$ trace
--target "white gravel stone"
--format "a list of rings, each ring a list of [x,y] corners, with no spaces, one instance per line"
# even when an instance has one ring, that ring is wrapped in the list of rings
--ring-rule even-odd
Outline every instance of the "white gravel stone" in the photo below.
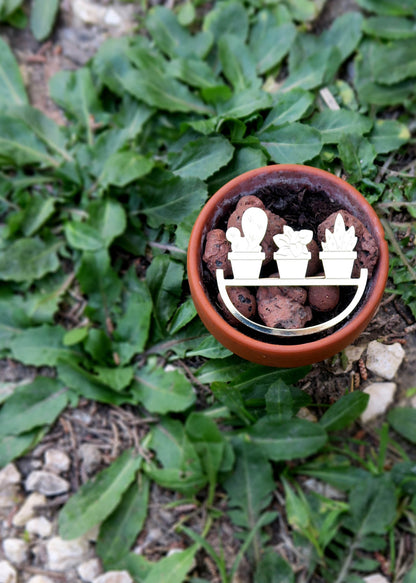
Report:
[[[386,579],[383,575],[379,574],[374,574],[364,577],[364,581],[367,583],[389,583],[388,579]]]
[[[36,507],[46,505],[46,499],[44,495],[37,492],[34,493],[30,494],[14,517],[13,516],[12,524],[17,527],[21,527],[25,525],[29,520],[35,516],[37,511]]]
[[[363,392],[369,394],[370,398],[367,407],[361,416],[361,421],[365,423],[384,413],[392,402],[397,387],[395,383],[383,382],[378,383],[373,383],[366,387]]]
[[[11,484],[5,487],[0,491],[0,518],[6,518],[12,508],[16,505],[19,498],[19,486]]]
[[[76,567],[87,559],[89,551],[89,543],[85,538],[81,537],[80,538],[67,541],[57,536],[50,539],[47,543],[48,565],[51,570],[62,571]]]
[[[336,500],[342,500],[346,498],[345,493],[337,489],[326,483],[321,481],[314,478],[308,478],[304,483],[304,485],[307,489],[325,497]]]
[[[92,444],[85,443],[81,445],[79,449],[79,454],[82,461],[82,468],[88,475],[95,471],[100,464],[102,460],[102,456],[100,451],[98,447]]]
[[[77,567],[77,572],[82,580],[88,583],[93,582],[102,572],[101,564],[98,558],[94,558],[84,562]]]
[[[31,578],[28,582],[29,583],[54,583],[54,581],[48,577],[43,575],[35,575],[35,576]]]
[[[133,583],[133,580],[127,571],[110,571],[105,573],[94,579],[93,583]]]
[[[47,496],[54,496],[68,492],[70,488],[69,482],[61,477],[51,472],[40,470],[42,471],[34,471],[30,473],[25,483],[25,487],[27,491],[36,491]]]
[[[367,360],[366,365],[368,369],[376,375],[388,380],[393,379],[405,356],[405,352],[403,348],[398,342],[390,345],[385,345],[377,341],[373,341],[369,343],[367,350]]]
[[[58,449],[52,449],[45,451],[45,467],[51,471],[59,474],[60,473],[68,471],[70,467],[71,462],[69,456],[64,452]]]
[[[25,527],[28,533],[44,538],[51,536],[52,532],[53,525],[46,517],[41,516],[39,517],[35,517],[31,519],[27,522]]]
[[[0,492],[8,486],[17,484],[21,481],[21,476],[15,465],[12,463],[10,463],[0,470]]]
[[[7,560],[14,564],[18,565],[22,563],[27,559],[28,551],[28,544],[24,540],[17,538],[8,538],[3,541],[3,548],[4,554]]]
[[[17,573],[16,571],[9,562],[4,560],[0,560],[0,583],[17,583]]]

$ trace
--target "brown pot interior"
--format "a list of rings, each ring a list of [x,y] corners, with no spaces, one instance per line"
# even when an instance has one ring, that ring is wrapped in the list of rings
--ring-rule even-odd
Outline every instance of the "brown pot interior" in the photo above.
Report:
[[[198,312],[207,329],[225,346],[242,357],[252,361],[273,366],[298,366],[322,360],[337,353],[351,343],[365,328],[376,310],[383,294],[388,272],[388,251],[382,227],[374,210],[355,188],[332,174],[312,167],[293,165],[276,165],[262,168],[243,174],[226,184],[210,199],[202,210],[193,228],[188,249],[188,275],[192,296]],[[289,225],[295,228],[297,217],[291,216],[294,211],[298,212],[311,205],[317,215],[321,212],[319,200],[325,195],[332,205],[329,214],[342,208],[359,219],[375,239],[379,249],[379,259],[372,276],[368,282],[363,299],[348,320],[328,334],[287,341],[263,336],[253,336],[251,332],[228,323],[215,300],[215,288],[210,290],[214,280],[202,261],[207,233],[214,228],[226,229],[226,222],[241,197],[254,194],[262,199],[267,208],[286,219]],[[297,211],[294,203],[303,191],[303,203]],[[296,228],[309,228],[308,216],[301,218],[302,224]],[[327,215],[317,219],[318,223],[326,218]]]

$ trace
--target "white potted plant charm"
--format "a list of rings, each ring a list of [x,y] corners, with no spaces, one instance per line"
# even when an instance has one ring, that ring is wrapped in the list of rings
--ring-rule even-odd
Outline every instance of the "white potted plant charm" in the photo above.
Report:
[[[265,258],[265,254],[261,249],[261,244],[267,229],[268,221],[267,214],[262,209],[255,207],[250,207],[243,214],[241,222],[241,228],[244,235],[242,236],[239,229],[235,227],[231,227],[227,230],[226,235],[227,240],[231,242],[231,251],[228,256],[232,266],[233,274],[235,279],[257,279],[260,274],[262,263]]]
[[[343,278],[350,278],[352,272],[354,261],[357,256],[357,252],[353,250],[357,242],[354,225],[347,230],[342,216],[339,212],[336,218],[333,233],[328,229],[325,230],[325,241],[321,242],[323,251],[319,252],[319,256],[322,261],[326,278],[336,279]]]
[[[313,233],[311,230],[305,230],[295,231],[290,227],[286,225],[283,228],[283,233],[275,235],[273,239],[278,248],[274,254],[274,258],[277,263],[280,278],[289,279],[293,278],[297,279],[305,277],[308,264],[312,254],[307,250],[307,245],[312,241]]]

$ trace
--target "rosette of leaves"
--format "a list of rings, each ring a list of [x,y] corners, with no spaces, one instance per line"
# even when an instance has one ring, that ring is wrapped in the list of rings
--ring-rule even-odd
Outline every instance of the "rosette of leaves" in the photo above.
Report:
[[[353,251],[358,239],[355,235],[355,230],[354,225],[347,229],[346,228],[342,215],[338,214],[336,218],[333,233],[328,229],[325,230],[325,241],[322,242],[322,249],[325,251]]]
[[[304,257],[308,257],[308,253],[307,245],[312,241],[312,231],[306,230],[295,231],[289,226],[285,225],[283,228],[283,233],[275,235],[273,239],[278,248],[276,254],[282,257],[291,257],[295,258]]]

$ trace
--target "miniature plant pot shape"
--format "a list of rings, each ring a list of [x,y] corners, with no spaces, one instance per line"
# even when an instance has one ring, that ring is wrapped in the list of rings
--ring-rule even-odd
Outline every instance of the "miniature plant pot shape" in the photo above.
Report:
[[[354,262],[357,256],[357,252],[353,250],[357,242],[354,226],[346,229],[342,215],[338,214],[336,218],[333,233],[328,229],[325,230],[325,241],[322,242],[323,251],[319,252],[319,256],[322,261],[326,278],[333,279],[350,278],[352,271]]]
[[[274,258],[277,263],[280,278],[285,279],[300,279],[305,277],[309,261],[311,257],[311,253],[307,250],[307,245],[311,242],[313,235],[312,231],[308,230],[295,231],[290,227],[286,225],[283,228],[283,234],[278,234],[273,237],[274,242],[279,247],[278,251],[274,253]]]
[[[231,243],[232,251],[227,255],[232,265],[233,274],[235,279],[256,279],[259,277],[262,265],[265,258],[265,253],[261,251],[261,243],[266,232],[268,222],[267,215],[261,208],[249,208],[244,212],[242,217],[241,226],[244,236],[242,236],[238,228],[234,227],[229,228],[226,233],[226,237]]]

